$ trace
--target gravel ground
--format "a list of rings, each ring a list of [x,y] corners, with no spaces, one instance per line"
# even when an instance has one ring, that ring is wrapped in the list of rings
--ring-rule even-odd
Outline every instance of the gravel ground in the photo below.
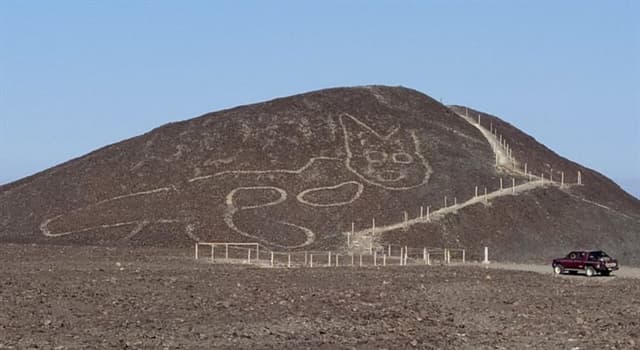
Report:
[[[190,250],[139,249],[21,245],[0,244],[0,349],[213,349],[407,349],[632,349],[640,347],[640,280],[616,276],[587,278],[582,276],[555,277],[551,274],[488,268],[479,266],[422,266],[374,268],[350,268],[278,269],[217,265],[193,261]]]

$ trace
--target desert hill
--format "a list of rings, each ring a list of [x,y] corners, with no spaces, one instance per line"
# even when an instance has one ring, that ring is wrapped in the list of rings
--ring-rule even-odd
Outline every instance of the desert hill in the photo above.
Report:
[[[190,120],[165,125],[147,133],[95,151],[32,176],[0,187],[0,241],[45,243],[168,246],[187,246],[196,241],[255,241],[277,250],[346,249],[345,232],[360,231],[356,245],[393,243],[414,246],[459,246],[478,251],[484,244],[491,247],[494,259],[521,261],[545,259],[573,248],[602,248],[622,258],[623,263],[640,264],[636,251],[640,246],[640,203],[604,176],[561,157],[499,118],[460,106],[448,107],[417,91],[399,87],[372,86],[323,90],[207,114]],[[420,206],[435,213],[429,221],[418,219]],[[367,233],[374,220],[378,231]],[[488,195],[482,199],[486,186]]]

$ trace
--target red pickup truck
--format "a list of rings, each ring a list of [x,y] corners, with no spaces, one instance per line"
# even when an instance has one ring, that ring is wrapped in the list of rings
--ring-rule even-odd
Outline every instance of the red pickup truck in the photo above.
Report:
[[[598,273],[607,277],[611,272],[619,269],[619,265],[616,259],[612,258],[603,251],[597,250],[592,251],[573,251],[563,258],[554,259],[552,263],[553,270],[555,274],[559,274],[567,272],[583,272],[589,277],[593,276]]]

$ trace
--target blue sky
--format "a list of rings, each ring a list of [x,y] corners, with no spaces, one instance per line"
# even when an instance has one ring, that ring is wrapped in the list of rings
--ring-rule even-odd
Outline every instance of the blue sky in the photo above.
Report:
[[[413,88],[450,104],[464,104],[502,117],[563,156],[600,171],[640,197],[640,1],[336,1],[22,1],[0,0],[0,184],[16,180],[110,143],[135,136],[167,122],[186,119],[214,110],[328,87],[372,84],[401,85]]]

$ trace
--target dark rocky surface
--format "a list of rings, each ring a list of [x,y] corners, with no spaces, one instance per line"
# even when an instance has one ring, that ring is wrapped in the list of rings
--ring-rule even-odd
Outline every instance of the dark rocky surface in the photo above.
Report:
[[[640,280],[615,277],[554,276],[540,273],[493,270],[470,266],[449,267],[433,266],[370,268],[350,268],[278,269],[216,265],[193,261],[191,251],[150,248],[122,248],[2,244],[0,250],[0,349],[412,349],[638,349],[640,336]]]
[[[368,87],[328,89],[212,113],[185,121],[168,124],[142,135],[103,148],[27,178],[0,187],[0,242],[125,246],[188,247],[195,241],[255,241],[277,250],[342,249],[346,243],[342,233],[350,230],[352,221],[358,229],[369,228],[374,217],[378,227],[400,222],[405,210],[415,217],[421,205],[431,205],[434,210],[442,206],[443,196],[461,201],[471,198],[476,185],[496,191],[499,178],[524,182],[525,178],[495,168],[493,150],[478,129],[454,113],[463,107],[447,107],[414,89],[374,86]],[[434,223],[417,225],[385,234],[382,242],[418,247],[463,247],[476,251],[488,244],[497,260],[538,261],[549,259],[569,249],[601,247],[627,264],[640,264],[640,203],[607,178],[559,156],[509,124],[487,114],[482,114],[483,123],[490,122],[509,140],[515,156],[536,173],[565,171],[567,182],[575,182],[577,171],[582,170],[584,186],[538,189],[515,196],[502,196],[485,205],[468,206]]]

